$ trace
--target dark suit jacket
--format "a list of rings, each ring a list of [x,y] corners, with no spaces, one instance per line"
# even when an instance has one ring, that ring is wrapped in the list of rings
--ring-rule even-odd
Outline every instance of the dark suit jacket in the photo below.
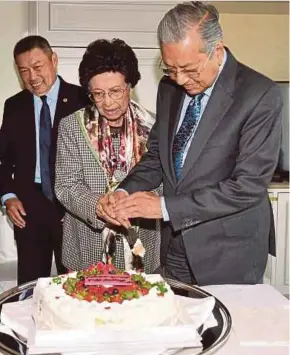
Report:
[[[165,77],[160,82],[157,101],[157,121],[151,133],[148,152],[120,186],[130,193],[137,191],[150,190],[158,186],[163,180],[165,201],[170,218],[170,223],[165,223],[162,233],[161,261],[164,265],[168,246],[171,238],[181,233],[183,238],[188,259],[198,284],[241,283],[257,283],[264,273],[269,248],[269,236],[273,219],[267,192],[267,188],[277,163],[280,148],[282,99],[277,85],[269,79],[240,63],[227,51],[228,57],[224,67],[216,83],[190,147],[183,167],[181,179],[177,182],[174,171],[172,157],[172,146],[185,94],[184,90]],[[270,238],[271,252],[275,249],[273,233]]]
[[[1,144],[0,157],[1,161],[0,170],[0,195],[2,196],[8,193],[15,193],[24,205],[26,212],[31,216],[40,216],[47,212],[46,207],[51,210],[51,203],[48,199],[45,207],[42,202],[46,200],[41,194],[35,190],[34,185],[36,161],[36,139],[35,120],[33,95],[27,90],[23,90],[5,101],[3,121],[0,133]],[[78,110],[86,105],[88,101],[84,91],[81,87],[67,83],[60,77],[60,87],[52,131],[52,138],[50,160],[52,184],[54,185],[54,172],[56,153],[56,145],[58,128],[60,119]],[[63,209],[59,203],[55,199],[54,203],[58,207],[53,209],[57,215],[63,216]]]

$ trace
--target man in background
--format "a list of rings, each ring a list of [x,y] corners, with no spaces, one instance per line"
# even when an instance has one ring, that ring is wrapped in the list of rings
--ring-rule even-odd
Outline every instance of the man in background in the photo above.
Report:
[[[24,87],[22,91],[7,99],[4,106],[3,122],[0,133],[1,144],[0,191],[2,205],[6,207],[7,214],[14,225],[14,234],[17,246],[18,260],[18,284],[49,276],[51,270],[53,251],[58,273],[64,273],[65,269],[61,262],[62,228],[63,209],[56,199],[54,192],[54,173],[57,133],[60,119],[85,106],[87,101],[86,95],[82,88],[65,82],[57,73],[58,58],[46,39],[40,36],[29,36],[20,40],[14,47],[14,60]]]
[[[275,244],[272,212],[267,190],[277,163],[280,147],[282,101],[278,86],[268,78],[237,61],[228,48],[224,47],[218,12],[213,5],[193,1],[177,5],[166,14],[158,26],[158,37],[164,66],[163,70],[165,74],[159,85],[157,104],[157,118],[149,139],[148,151],[119,187],[118,191],[108,198],[109,202],[119,201],[114,205],[103,203],[104,219],[130,227],[129,219],[137,217],[150,218],[162,218],[164,222],[161,245],[161,262],[167,276],[187,283],[208,284],[252,284],[261,282],[267,261],[268,252],[275,253]],[[158,186],[163,181],[164,197],[156,197],[143,192],[151,190]]]

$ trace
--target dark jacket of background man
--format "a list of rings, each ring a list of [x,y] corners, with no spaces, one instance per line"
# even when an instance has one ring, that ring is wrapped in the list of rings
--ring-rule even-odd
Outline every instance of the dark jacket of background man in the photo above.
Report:
[[[39,36],[28,36],[17,43],[14,50],[14,58],[25,89],[6,100],[4,108],[3,122],[0,133],[1,144],[0,189],[3,204],[3,198],[12,197],[4,202],[8,215],[14,224],[14,234],[17,246],[18,260],[18,285],[42,277],[46,277],[50,275],[53,251],[54,252],[58,274],[66,271],[61,262],[62,226],[62,220],[64,213],[63,207],[57,201],[54,194],[52,201],[43,194],[41,182],[36,181],[37,139],[37,127],[35,117],[35,97],[46,95],[58,79],[59,88],[51,132],[50,158],[49,162],[51,183],[53,194],[57,134],[59,123],[61,119],[86,105],[86,95],[81,87],[68,83],[56,75],[57,65],[57,55],[51,49],[47,41]]]

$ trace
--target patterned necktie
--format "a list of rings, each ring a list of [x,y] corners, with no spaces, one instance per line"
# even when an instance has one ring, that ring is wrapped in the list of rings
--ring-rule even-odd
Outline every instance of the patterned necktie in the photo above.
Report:
[[[185,150],[190,138],[192,135],[195,129],[200,116],[201,106],[201,100],[203,96],[203,93],[199,94],[192,98],[187,108],[184,118],[180,127],[177,133],[174,138],[173,147],[173,159],[175,171],[177,179],[180,179],[183,163],[183,158]]]
[[[50,110],[48,105],[46,96],[41,96],[42,103],[42,107],[40,113],[40,123],[39,136],[40,158],[40,166],[41,180],[42,190],[44,194],[48,199],[53,200],[53,194],[51,185],[50,170],[49,158],[50,154],[51,136],[51,119]]]

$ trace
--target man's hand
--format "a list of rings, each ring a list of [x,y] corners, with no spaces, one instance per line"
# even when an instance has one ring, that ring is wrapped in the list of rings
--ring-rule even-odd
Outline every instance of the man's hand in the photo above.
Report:
[[[113,207],[115,206],[117,202],[130,195],[124,190],[118,190],[113,192],[109,194],[108,193],[109,199],[109,204]]]
[[[115,212],[114,210],[117,203],[123,199],[129,196],[128,192],[127,192],[124,190],[117,190],[109,195],[109,204],[110,212],[112,212],[112,214],[113,218],[119,222],[119,224],[128,229],[131,227],[131,224],[128,218],[124,218],[121,216],[116,216]]]
[[[128,192],[121,190],[117,191],[115,191],[115,192],[104,195],[99,199],[96,212],[99,217],[105,220],[110,223],[117,225],[121,225],[125,227],[126,228],[130,228],[131,225],[128,219],[120,217],[116,218],[114,211],[114,207],[118,201],[127,196],[128,196]]]
[[[119,220],[122,218],[123,219],[135,218],[140,217],[150,219],[158,219],[162,218],[161,201],[160,197],[151,192],[136,192],[131,195],[118,200],[116,203],[114,208],[115,218]]]
[[[7,199],[5,202],[6,209],[8,217],[9,217],[13,224],[22,229],[26,226],[26,223],[22,216],[26,216],[26,212],[25,211],[22,203],[18,198],[14,197],[13,198]]]

